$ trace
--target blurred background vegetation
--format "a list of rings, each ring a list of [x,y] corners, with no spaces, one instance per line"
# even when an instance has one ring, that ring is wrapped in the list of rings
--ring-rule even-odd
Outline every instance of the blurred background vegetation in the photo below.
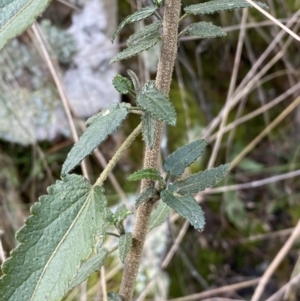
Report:
[[[162,148],[162,157],[186,143],[202,137],[208,140],[208,147],[202,159],[191,166],[193,172],[228,162],[236,162],[231,172],[218,188],[209,190],[198,196],[206,215],[206,229],[200,234],[174,214],[164,226],[156,231],[146,248],[143,264],[137,287],[138,300],[215,300],[213,296],[238,300],[250,300],[259,277],[265,272],[291,234],[300,217],[300,112],[299,108],[300,44],[254,9],[250,9],[199,17],[194,16],[184,19],[181,29],[192,22],[204,20],[223,27],[228,36],[222,38],[201,40],[185,36],[180,41],[170,97],[178,112],[178,126],[166,128]],[[10,42],[0,53],[0,257],[1,262],[16,245],[14,234],[22,225],[29,212],[30,207],[60,175],[60,169],[73,143],[60,95],[38,40],[33,31],[29,28],[22,36]],[[69,98],[69,103],[78,132],[82,133],[84,120],[111,102],[121,101],[133,103],[133,99],[127,96],[121,98],[112,90],[111,79],[116,72],[125,75],[128,68],[134,70],[143,82],[154,78],[159,51],[159,47],[112,67],[107,64],[117,50],[118,45],[109,43],[116,24],[141,6],[141,1],[53,0],[45,13],[38,20],[43,41]],[[139,138],[122,159],[105,185],[111,206],[123,201],[130,205],[138,192],[138,185],[126,181],[127,176],[142,165],[143,143]],[[262,300],[266,300],[300,272],[299,240],[295,240],[268,282]],[[139,117],[130,117],[116,135],[110,137],[94,156],[87,159],[90,181],[94,181],[120,144],[139,121]],[[268,5],[270,13],[297,33],[299,29],[300,0],[263,0]],[[65,300],[100,300],[104,288],[100,281],[100,276],[97,272],[86,282],[72,292]],[[107,290],[118,290],[122,267],[116,256],[105,265]],[[120,35],[119,46],[123,47],[127,37],[140,28],[141,24],[126,27]],[[196,297],[190,295],[218,287],[227,287],[226,292]],[[300,289],[291,287],[283,300],[300,300]],[[229,285],[242,282],[254,280],[236,290],[230,289]],[[184,6],[200,2],[191,0],[183,0]],[[276,127],[272,122],[287,111],[286,116],[279,118]],[[94,12],[94,21],[88,20],[90,11]],[[158,274],[163,276],[163,281],[155,281]],[[225,111],[223,121],[218,117]],[[97,79],[99,84],[92,82],[92,78]],[[92,46],[86,50],[85,44]],[[146,5],[152,2],[142,1]],[[180,296],[191,296],[184,299]]]

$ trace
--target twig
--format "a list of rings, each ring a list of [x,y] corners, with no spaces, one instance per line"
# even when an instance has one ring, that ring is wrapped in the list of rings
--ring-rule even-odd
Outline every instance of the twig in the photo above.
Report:
[[[101,268],[101,281],[102,295],[102,299],[103,301],[107,301],[107,291],[106,284],[105,269],[103,265]]]

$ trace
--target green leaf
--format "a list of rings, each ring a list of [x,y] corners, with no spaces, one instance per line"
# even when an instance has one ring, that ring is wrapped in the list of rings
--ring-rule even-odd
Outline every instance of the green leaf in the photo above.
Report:
[[[212,0],[214,1],[210,1],[198,4],[192,5],[189,6],[184,8],[185,13],[190,14],[198,15],[199,14],[212,14],[218,12],[235,9],[252,7],[251,3],[250,5],[246,0],[230,0],[226,1],[222,0]],[[255,3],[263,8],[268,8],[268,6],[260,2],[254,1]]]
[[[100,269],[104,264],[106,260],[109,253],[108,250],[104,249],[99,249],[97,252],[90,256],[87,260],[82,263],[79,269],[77,274],[71,282],[70,281],[69,287],[69,291],[87,279],[91,274],[100,270]]]
[[[162,120],[171,125],[176,125],[176,113],[173,105],[170,101],[168,97],[161,91],[156,88],[153,81],[148,81],[144,86],[141,91],[137,96],[137,104],[141,106],[145,110],[156,117],[158,119]]]
[[[0,3],[0,49],[2,49],[6,42],[20,34],[27,29],[46,8],[50,1],[48,0],[2,0]]]
[[[136,95],[137,94],[139,93],[141,88],[140,89],[140,84],[139,80],[137,76],[132,70],[129,69],[128,68],[127,73],[131,80],[133,84]]]
[[[204,213],[199,205],[196,201],[192,196],[181,196],[183,197],[173,195],[173,193],[167,190],[162,190],[161,195],[162,201],[172,208],[180,215],[185,218],[189,220],[189,222],[193,225],[196,230],[201,231],[203,230],[205,223]]]
[[[105,221],[110,225],[114,225],[117,221],[116,217],[111,211],[109,208],[106,208],[106,216]]]
[[[123,94],[127,94],[131,91],[132,87],[131,81],[127,78],[120,75],[116,75],[113,79],[113,84],[115,88],[119,93]]]
[[[146,40],[156,39],[161,37],[161,33],[160,33],[159,29],[162,28],[162,21],[157,21],[153,23],[144,27],[144,28],[138,31],[129,37],[127,41],[127,46],[129,47],[137,44],[142,43]]]
[[[48,188],[48,195],[40,197],[39,201],[31,207],[31,216],[26,220],[25,225],[17,234],[17,240],[21,243],[11,254],[10,258],[3,264],[2,268],[4,275],[0,281],[0,293],[2,301],[39,301],[43,300],[52,301],[61,300],[68,289],[69,282],[75,277],[82,262],[92,255],[97,241],[97,233],[105,227],[105,214],[106,200],[103,190],[100,186],[92,187],[82,176],[74,175],[69,175]]]
[[[157,9],[157,6],[148,6],[128,16],[120,23],[112,37],[112,42],[113,42],[115,38],[119,33],[125,25],[139,21],[143,20],[149,17],[154,14]]]
[[[161,175],[159,171],[155,169],[141,169],[130,175],[127,180],[130,181],[138,181],[144,179],[152,180],[156,180],[158,181],[162,180],[162,179]]]
[[[156,37],[151,39],[145,40],[144,39],[141,43],[133,45],[125,49],[121,52],[116,55],[110,62],[110,64],[114,63],[115,62],[130,58],[131,57],[136,55],[141,52],[149,49],[153,47],[160,39],[160,37]]]
[[[168,186],[168,189],[173,192],[183,195],[192,194],[202,191],[205,189],[214,185],[226,176],[230,169],[230,164],[224,164],[226,165],[221,165],[215,168],[194,174],[182,180],[177,180],[173,183]]]
[[[208,22],[197,22],[199,23],[194,23],[188,26],[186,33],[193,36],[196,36],[203,39],[205,38],[209,38],[222,37],[227,35],[226,32],[223,31],[221,27],[213,25],[212,23]]]
[[[150,231],[154,228],[159,226],[163,224],[170,214],[172,210],[168,205],[163,202],[160,202],[158,206],[152,211],[150,218],[149,227],[149,231]]]
[[[123,235],[120,236],[119,241],[119,251],[121,262],[124,263],[127,255],[131,247],[132,243],[132,233],[128,232]]]
[[[108,300],[109,301],[122,301],[122,299],[120,295],[114,292],[110,292],[107,294]]]
[[[116,103],[111,105],[106,109],[99,114],[91,118],[93,118],[89,123],[89,119],[87,122],[89,126],[80,138],[75,144],[69,153],[67,158],[63,165],[62,170],[62,175],[67,174],[79,164],[101,144],[108,136],[112,134],[120,127],[122,123],[128,115],[128,111],[126,107]]]
[[[134,214],[129,210],[128,210],[124,204],[120,204],[117,208],[115,214],[114,213],[116,220],[116,224],[122,223],[127,217],[128,216],[132,214]]]
[[[178,149],[167,157],[163,164],[163,168],[166,172],[170,172],[172,176],[178,176],[183,173],[185,168],[191,165],[203,152],[206,147],[207,143],[206,141],[201,139],[202,140],[197,140],[186,145]]]
[[[142,131],[144,142],[145,140],[146,146],[150,149],[152,149],[155,139],[156,129],[157,125],[157,121],[150,113],[146,112],[145,112],[142,117]]]
[[[158,194],[158,190],[154,187],[150,186],[151,187],[147,187],[138,197],[135,204],[135,207],[138,208],[138,206],[145,202],[146,202],[152,198],[157,194]]]

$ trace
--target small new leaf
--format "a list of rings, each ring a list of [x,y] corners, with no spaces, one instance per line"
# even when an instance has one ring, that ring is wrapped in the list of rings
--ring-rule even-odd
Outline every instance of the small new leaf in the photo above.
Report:
[[[128,69],[127,72],[127,73],[131,80],[136,94],[137,94],[140,92],[140,88],[141,89],[139,80],[137,76],[132,70]]]
[[[128,112],[127,108],[119,104],[111,104],[108,108],[104,110],[99,114],[91,118],[93,118],[91,122],[87,121],[90,125],[89,126],[80,138],[75,144],[69,153],[67,158],[63,165],[62,170],[62,175],[65,175],[75,168],[79,164],[101,144],[107,137],[115,132],[121,125],[127,116]]]
[[[196,36],[203,39],[206,38],[210,38],[221,37],[226,36],[226,34],[222,29],[221,27],[213,25],[212,23],[208,22],[197,22],[199,23],[194,23],[188,26],[187,30],[186,28],[186,33],[193,36]]]
[[[124,204],[120,204],[117,208],[115,214],[114,213],[116,220],[116,224],[119,224],[123,222],[127,217],[128,216],[132,214],[134,214],[129,210],[128,210]]]
[[[127,179],[129,181],[138,181],[144,179],[150,180],[154,180],[161,181],[162,179],[162,177],[159,171],[155,169],[141,169],[130,175]]]
[[[106,199],[100,186],[92,187],[82,176],[74,175],[67,175],[63,180],[58,181],[47,189],[48,195],[40,197],[39,201],[31,207],[31,216],[26,220],[25,225],[17,234],[17,239],[21,244],[11,253],[11,257],[3,264],[2,268],[4,275],[0,280],[0,291],[1,301],[39,301],[43,300],[52,301],[61,300],[68,290],[70,281],[76,276],[83,261],[90,257],[94,252],[94,247],[97,242],[97,235],[105,226],[105,215]]]
[[[49,4],[49,0],[2,0],[0,3],[0,51],[8,40],[12,39],[26,30],[46,8]]]
[[[150,149],[152,149],[155,139],[156,130],[157,124],[157,119],[153,117],[150,113],[146,112],[145,112],[142,117],[142,130],[143,138],[145,142],[147,147]]]
[[[127,255],[131,247],[132,243],[132,233],[128,232],[123,235],[120,236],[119,241],[119,249],[120,259],[122,263],[124,263]]]
[[[122,301],[122,299],[120,295],[114,292],[110,292],[107,294],[108,300],[109,301]]]
[[[131,91],[132,87],[131,81],[127,78],[120,75],[116,75],[113,79],[113,81],[112,81],[115,88],[119,93],[123,94],[127,94]]]
[[[158,119],[162,120],[171,125],[176,125],[176,113],[173,105],[170,101],[168,97],[161,91],[156,88],[153,81],[148,81],[144,86],[141,91],[137,96],[137,104],[145,110],[154,116]]]
[[[191,165],[203,152],[207,145],[206,141],[201,139],[202,140],[197,140],[186,145],[178,149],[167,157],[163,164],[163,168],[166,172],[170,172],[170,174],[174,176],[178,176],[184,172],[185,168]]]
[[[160,39],[160,37],[154,37],[154,38],[146,40],[143,40],[141,43],[135,44],[125,49],[121,52],[116,55],[110,62],[110,64],[114,63],[115,62],[130,58],[131,57],[136,55],[141,52],[149,49],[153,47]]]
[[[185,13],[190,14],[196,15],[201,14],[212,14],[218,12],[236,9],[252,7],[251,3],[250,5],[246,0],[230,0],[226,1],[222,0],[214,0],[210,1],[189,6],[184,8]],[[255,3],[263,8],[268,8],[268,6],[260,2],[254,1]]]
[[[112,37],[112,42],[113,42],[115,38],[119,33],[125,25],[139,21],[143,20],[149,17],[154,14],[157,9],[157,6],[148,6],[128,16],[120,23]]]
[[[215,168],[194,174],[182,180],[177,180],[173,183],[168,186],[168,189],[173,192],[175,192],[181,195],[187,195],[194,194],[214,185],[226,176],[230,169],[230,164],[224,164],[226,165],[221,165]]]
[[[90,256],[87,260],[82,263],[79,269],[77,274],[71,282],[70,282],[68,290],[70,291],[75,287],[87,279],[91,274],[100,270],[100,269],[104,264],[106,260],[109,253],[108,250],[104,249],[99,249],[98,252]]]
[[[153,23],[144,27],[144,28],[138,31],[129,37],[127,41],[127,46],[129,47],[137,44],[142,43],[146,40],[148,40],[160,38],[161,35],[159,29],[162,28],[162,21],[157,21]]]
[[[169,216],[172,210],[168,205],[163,202],[160,202],[158,206],[152,211],[150,218],[149,227],[149,231],[150,231],[154,228],[159,226],[162,225]]]
[[[149,201],[151,199],[156,195],[158,195],[158,191],[155,187],[149,186],[151,187],[147,187],[138,197],[135,204],[135,207],[138,208],[138,206],[145,202]]]
[[[171,192],[167,190],[162,190],[161,195],[162,201],[172,208],[180,215],[185,218],[189,220],[189,222],[193,225],[196,230],[201,231],[203,230],[205,223],[204,213],[199,205],[196,201],[192,196],[177,196],[175,195]]]

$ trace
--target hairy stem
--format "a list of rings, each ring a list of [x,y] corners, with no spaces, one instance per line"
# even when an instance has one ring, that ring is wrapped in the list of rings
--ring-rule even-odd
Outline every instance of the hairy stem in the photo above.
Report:
[[[161,50],[156,80],[156,87],[167,95],[169,94],[172,79],[172,75],[177,52],[178,30],[179,19],[181,4],[181,0],[166,0],[163,21],[163,33]],[[133,234],[132,246],[126,258],[123,276],[120,291],[123,301],[131,301],[132,299],[136,278],[138,271],[142,254],[143,247],[148,230],[149,221],[155,200],[152,200],[140,205],[137,211],[135,226]],[[144,168],[153,168],[157,169],[160,155],[160,146],[163,129],[163,123],[158,121],[155,142],[153,147],[151,150],[147,148],[144,156]],[[141,191],[149,187],[154,185],[154,181],[147,180],[143,180],[141,184]]]

